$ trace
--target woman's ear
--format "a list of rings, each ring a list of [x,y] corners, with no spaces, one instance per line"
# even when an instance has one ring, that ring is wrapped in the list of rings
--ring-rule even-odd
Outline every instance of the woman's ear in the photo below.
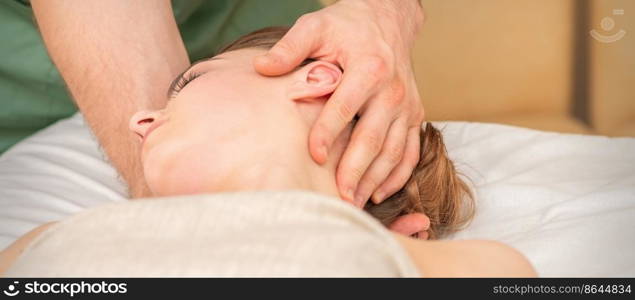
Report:
[[[334,92],[341,80],[342,76],[342,72],[339,67],[331,63],[323,61],[314,61],[302,67],[294,72],[292,76],[292,81],[287,90],[288,97],[293,100],[309,100],[321,98],[329,95]]]

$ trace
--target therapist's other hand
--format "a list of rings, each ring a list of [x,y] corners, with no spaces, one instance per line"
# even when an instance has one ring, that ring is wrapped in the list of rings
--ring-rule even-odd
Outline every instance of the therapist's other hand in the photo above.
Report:
[[[429,236],[428,231],[430,227],[430,220],[425,214],[419,213],[411,213],[399,217],[387,227],[392,231],[406,236],[410,236],[415,238],[427,240]]]
[[[284,37],[266,54],[255,59],[254,64],[256,70],[263,75],[276,76],[290,72],[306,58],[316,58],[338,64],[344,71],[342,82],[327,103],[311,130],[309,137],[309,148],[311,155],[316,162],[322,164],[326,162],[330,148],[343,129],[357,114],[360,118],[345,152],[338,166],[336,178],[339,191],[343,198],[362,208],[371,196],[374,203],[379,203],[403,187],[418,162],[420,149],[419,134],[424,113],[412,70],[410,54],[417,33],[423,22],[423,12],[417,0],[341,0],[321,10],[302,16]]]

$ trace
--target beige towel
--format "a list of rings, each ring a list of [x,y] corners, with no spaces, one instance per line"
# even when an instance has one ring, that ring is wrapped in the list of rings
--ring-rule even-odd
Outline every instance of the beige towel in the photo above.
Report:
[[[5,275],[9,277],[261,277],[299,276],[320,277],[418,277],[419,273],[405,251],[382,225],[368,214],[339,199],[303,191],[258,191],[147,199],[106,205],[85,211],[53,226],[33,241]]]

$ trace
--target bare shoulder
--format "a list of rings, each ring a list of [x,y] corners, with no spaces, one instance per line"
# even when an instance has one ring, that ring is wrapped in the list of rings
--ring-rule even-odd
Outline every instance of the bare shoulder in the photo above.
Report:
[[[531,264],[525,256],[517,250],[505,244],[496,241],[478,240],[468,240],[464,241],[453,241],[448,247],[461,248],[457,251],[466,259],[462,260],[465,266],[466,277],[484,276],[485,277],[533,277],[537,276],[536,272]]]
[[[402,244],[422,273],[426,277],[533,277],[537,276],[536,272],[525,256],[513,248],[497,241],[479,240],[432,241],[417,240],[401,236],[396,239]]]
[[[58,222],[50,222],[37,227],[27,233],[21,237],[8,247],[0,252],[0,275],[4,274],[6,271],[31,242],[45,230]]]

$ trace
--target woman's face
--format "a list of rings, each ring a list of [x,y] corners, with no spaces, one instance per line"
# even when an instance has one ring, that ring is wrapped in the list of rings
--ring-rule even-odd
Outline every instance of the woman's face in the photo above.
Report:
[[[299,171],[297,166],[312,163],[307,146],[308,129],[320,112],[328,96],[337,86],[341,74],[338,68],[325,62],[315,62],[302,67],[287,75],[278,77],[267,77],[260,75],[253,70],[252,59],[266,50],[244,49],[225,53],[206,61],[193,65],[182,77],[192,79],[185,85],[177,84],[166,107],[162,110],[136,113],[131,119],[130,127],[142,140],[141,158],[147,183],[156,196],[212,192],[214,188],[230,190],[243,178],[272,171]]]

